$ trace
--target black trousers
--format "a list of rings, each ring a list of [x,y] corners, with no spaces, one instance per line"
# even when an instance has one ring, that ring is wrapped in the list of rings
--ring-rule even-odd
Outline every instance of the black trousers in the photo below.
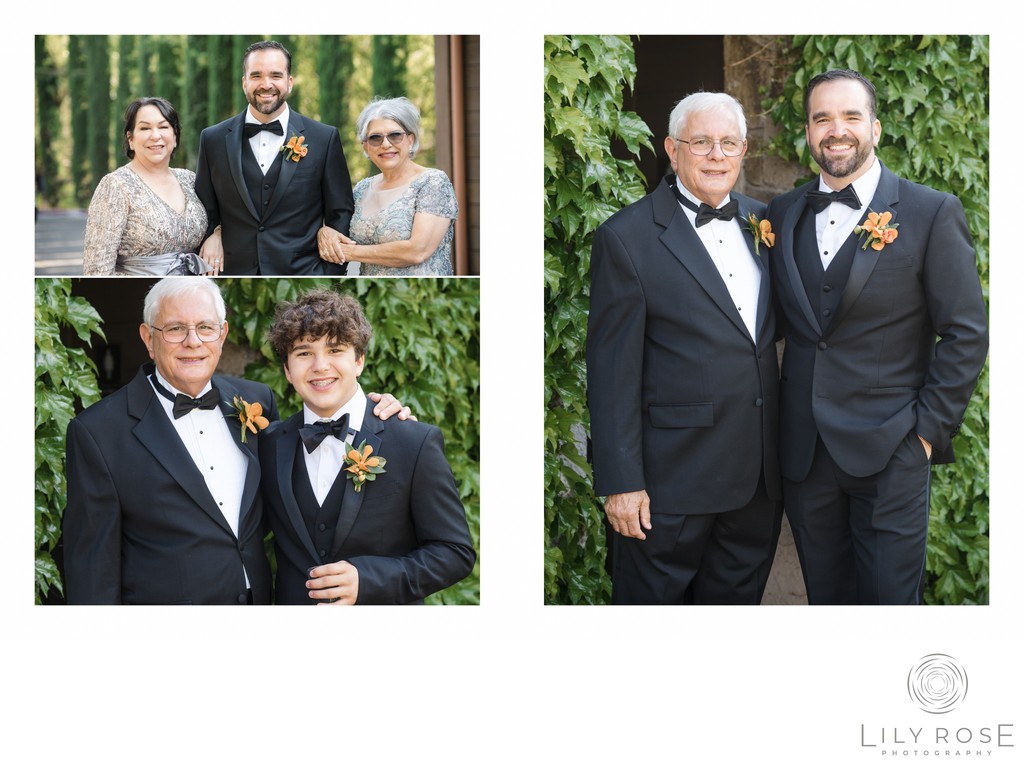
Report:
[[[852,477],[837,466],[819,438],[809,475],[801,482],[783,481],[786,511],[792,528],[810,604],[919,604],[924,571],[929,512],[930,462],[918,437],[912,431],[900,444],[884,470],[869,477]]]
[[[763,476],[753,497],[743,508],[711,514],[689,515],[652,513],[652,529],[646,532],[646,540],[623,537],[607,528],[609,537],[609,567],[613,587],[612,604],[701,604],[758,605],[762,598],[774,556],[781,526],[781,504],[767,498]]]

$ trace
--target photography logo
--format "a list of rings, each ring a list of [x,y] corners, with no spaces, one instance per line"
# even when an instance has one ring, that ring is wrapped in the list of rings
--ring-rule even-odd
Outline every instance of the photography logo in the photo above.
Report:
[[[964,699],[967,693],[968,683],[966,672],[960,663],[952,657],[944,654],[930,654],[921,658],[910,670],[907,680],[908,692],[912,701],[924,712],[935,714],[944,714],[953,711]]]
[[[859,743],[862,752],[867,749],[888,760],[892,758],[928,758],[930,763],[967,758],[989,758],[1001,753],[1010,758],[1014,753],[1014,724],[1000,717],[977,718],[977,688],[970,703],[965,703],[968,690],[968,678],[964,666],[952,656],[940,653],[931,653],[923,656],[912,665],[906,677],[906,691],[912,704],[928,716],[913,712],[907,704],[898,719],[880,720],[866,720],[861,723]],[[987,686],[983,677],[981,687],[983,693]]]

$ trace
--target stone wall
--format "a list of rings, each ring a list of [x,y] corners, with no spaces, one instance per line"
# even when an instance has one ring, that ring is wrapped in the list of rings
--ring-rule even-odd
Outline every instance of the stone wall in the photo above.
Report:
[[[809,171],[795,162],[784,161],[765,150],[770,141],[779,131],[762,107],[762,100],[780,95],[789,69],[789,38],[776,36],[725,36],[723,40],[724,58],[724,90],[734,96],[743,104],[748,123],[748,151],[736,190],[766,202],[778,194],[792,189],[796,181],[809,175]]]

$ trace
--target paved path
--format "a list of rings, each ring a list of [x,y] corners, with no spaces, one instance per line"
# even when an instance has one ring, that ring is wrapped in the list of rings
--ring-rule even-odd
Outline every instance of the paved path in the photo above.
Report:
[[[35,225],[35,273],[39,276],[82,276],[82,259],[86,214],[85,210],[40,210]]]

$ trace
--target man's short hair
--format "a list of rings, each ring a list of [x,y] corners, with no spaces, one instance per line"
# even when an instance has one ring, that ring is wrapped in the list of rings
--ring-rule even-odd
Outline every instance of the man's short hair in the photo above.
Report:
[[[219,322],[223,323],[226,318],[225,302],[217,285],[216,280],[204,278],[174,277],[166,277],[152,286],[145,297],[143,311],[143,321],[147,324],[152,326],[160,312],[160,306],[166,298],[190,295],[205,294],[212,297]]]
[[[290,76],[291,62],[291,54],[283,45],[275,41],[260,41],[250,45],[244,52],[242,63],[243,77],[247,72],[246,66],[248,58],[251,53],[264,50],[279,50],[284,54],[287,62],[286,74]]]
[[[268,332],[268,340],[279,360],[286,364],[290,352],[295,345],[307,339],[315,340],[326,337],[332,342],[350,346],[354,349],[357,358],[363,357],[367,351],[373,332],[358,301],[351,297],[325,288],[318,288],[305,293],[297,301],[278,304],[273,322]]]
[[[724,111],[732,114],[738,125],[740,139],[746,140],[746,121],[743,108],[739,101],[729,94],[723,93],[701,91],[691,94],[677,103],[670,115],[668,128],[670,137],[674,139],[679,137],[679,133],[687,123],[690,117],[695,114],[714,111]]]
[[[867,92],[869,104],[869,115],[871,120],[876,119],[877,109],[877,93],[875,88],[869,80],[857,71],[848,69],[834,69],[815,76],[807,84],[804,94],[804,100],[805,122],[810,120],[809,109],[809,104],[811,93],[815,87],[825,82],[832,82],[843,79],[853,80],[860,83]]]

